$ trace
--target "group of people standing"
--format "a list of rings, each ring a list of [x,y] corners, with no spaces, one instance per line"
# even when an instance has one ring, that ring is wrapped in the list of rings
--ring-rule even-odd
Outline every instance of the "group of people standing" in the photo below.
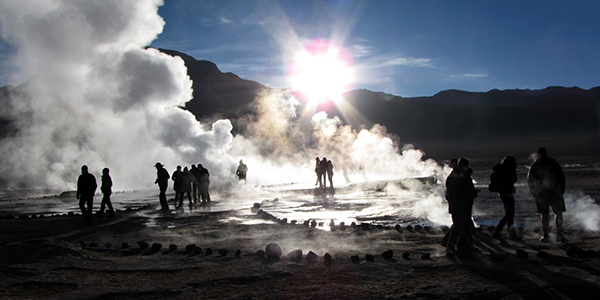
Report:
[[[478,194],[479,190],[475,189],[471,175],[473,171],[469,165],[469,160],[465,158],[452,160],[450,164],[453,170],[446,180],[446,198],[448,202],[449,212],[452,216],[453,225],[442,242],[449,252],[455,253],[458,257],[470,257],[475,249],[473,245],[473,236],[475,228],[472,218],[472,211],[474,200]],[[528,186],[535,200],[537,211],[541,216],[543,236],[540,241],[549,242],[549,210],[551,206],[555,215],[556,235],[556,241],[568,242],[563,233],[563,213],[566,209],[563,195],[565,191],[565,178],[562,168],[555,159],[549,157],[545,148],[541,146],[536,153],[536,159],[529,171],[527,178]],[[492,234],[493,238],[502,240],[501,233],[504,227],[508,226],[509,240],[519,240],[523,238],[516,231],[514,226],[515,206],[515,189],[514,185],[517,181],[517,170],[516,158],[512,156],[506,156],[501,162],[493,167],[493,172],[490,177],[489,190],[498,194],[504,206],[505,214]]]
[[[79,201],[79,206],[86,224],[90,224],[93,217],[93,198],[97,188],[97,184],[95,176],[89,172],[87,166],[83,165],[81,168],[81,174],[78,179],[76,197]],[[112,193],[112,180],[109,174],[109,168],[104,168],[102,172],[101,183],[101,189],[103,196],[100,209],[97,214],[98,217],[102,217],[106,208],[108,208],[108,217],[114,217],[115,211],[110,200],[110,196]]]
[[[315,170],[317,176],[317,180],[315,186],[319,185],[319,188],[326,188],[327,184],[327,178],[330,184],[330,188],[333,188],[332,178],[333,176],[333,165],[331,160],[327,160],[325,156],[320,160],[318,156],[316,159]]]
[[[155,166],[157,170],[157,178],[155,183],[159,185],[160,194],[158,195],[162,210],[169,210],[168,203],[166,197],[166,192],[168,185],[168,180],[172,179],[174,183],[175,199],[175,204],[176,208],[182,208],[184,197],[187,193],[187,197],[190,205],[198,203],[200,199],[205,204],[211,201],[209,190],[210,181],[209,177],[210,175],[207,169],[200,164],[196,167],[195,165],[191,165],[190,169],[186,167],[177,166],[176,171],[173,172],[172,177],[170,177],[168,172],[160,162],[156,162]]]

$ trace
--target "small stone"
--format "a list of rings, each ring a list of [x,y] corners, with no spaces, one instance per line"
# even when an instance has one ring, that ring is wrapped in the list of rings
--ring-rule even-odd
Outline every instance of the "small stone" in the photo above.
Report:
[[[291,252],[287,254],[288,259],[291,261],[299,263],[302,261],[302,256],[303,254],[301,249],[296,249],[298,250],[291,251]]]
[[[143,249],[148,248],[150,245],[144,241],[138,241],[136,242],[139,247]]]
[[[239,249],[235,251],[234,254],[235,257],[240,257],[241,255],[241,249],[240,251]]]
[[[259,258],[264,258],[265,256],[265,251],[263,250],[258,250],[255,255]]]
[[[381,256],[382,256],[383,259],[392,259],[393,257],[393,250],[388,250],[384,252],[383,252]]]
[[[80,241],[80,246],[82,247],[86,247],[87,245],[84,241]]]
[[[370,254],[366,254],[365,256],[365,260],[368,262],[374,262],[374,256]]]
[[[27,219],[30,217],[27,215],[21,215],[17,218],[22,219]]]
[[[228,254],[229,250],[225,249],[219,249],[218,252],[221,256],[226,256]]]
[[[424,231],[428,233],[432,231],[432,227],[430,226],[425,226],[423,227]]]
[[[567,249],[566,254],[570,257],[577,257],[578,252],[578,248],[574,247],[570,247],[572,248]]]
[[[312,251],[309,251],[309,252],[306,257],[307,263],[312,264],[313,264],[317,263],[318,259],[318,255]]]
[[[535,227],[533,230],[534,233],[539,233],[540,232],[540,228],[539,227]]]
[[[187,252],[191,252],[195,250],[193,249],[197,246],[194,244],[190,244],[188,245],[187,245],[185,249]]]
[[[423,228],[421,225],[415,225],[414,228],[415,231],[420,232],[424,229]]]
[[[396,225],[395,226],[396,231],[400,232],[398,233],[403,233],[402,227],[398,224]]]
[[[327,252],[324,256],[324,265],[328,267],[331,266],[332,263],[331,258],[332,258],[330,254],[328,253]]]
[[[490,254],[491,259],[500,261],[501,260],[505,260],[509,258],[509,254],[505,252],[497,253],[495,252]]]
[[[353,255],[355,256],[351,256],[351,262],[357,264],[360,262],[359,257],[358,255]]]
[[[112,248],[112,244],[110,242],[106,242],[104,246],[106,247],[104,248],[110,249],[108,248]]]
[[[314,228],[315,227],[317,226],[317,223],[314,219],[312,222],[311,220],[310,226]]]
[[[125,249],[129,248],[130,246],[128,243],[124,242],[121,244],[121,246],[124,250]]]
[[[518,249],[517,251],[516,249],[516,254],[518,258],[524,259],[528,258],[528,252],[526,252],[526,251],[522,249]]]
[[[280,220],[279,223],[281,225],[286,225],[288,221],[288,219],[286,218],[284,218]]]
[[[178,247],[178,246],[174,244],[170,244],[169,246],[169,250],[172,252],[176,251]]]
[[[306,220],[303,222],[303,226],[305,227],[309,227],[310,225],[310,220]]]
[[[211,248],[207,248],[206,250],[206,254],[208,255],[212,255],[213,252]]]
[[[94,248],[98,247],[98,244],[93,242],[91,243],[87,246]]]
[[[324,226],[324,222],[319,222],[318,225],[319,227],[323,227]]]
[[[157,251],[158,251],[162,248],[162,244],[160,243],[153,243],[152,246],[152,250]]]
[[[351,225],[352,228],[356,227],[356,222],[352,222]]]
[[[548,252],[541,250],[537,252],[537,257],[540,258],[547,258],[548,256]]]
[[[193,252],[196,254],[201,254],[202,252],[202,248],[198,246],[194,246],[193,248]],[[207,253],[208,255],[208,250],[209,250],[211,249],[207,249]],[[212,251],[211,252],[212,254]]]
[[[279,259],[280,258],[282,254],[282,250],[280,246],[276,244],[272,243],[270,244],[268,244],[265,249],[265,255],[269,258],[275,258]]]
[[[409,231],[413,231],[413,226],[409,225],[405,228]]]
[[[409,252],[405,252],[402,254],[402,258],[406,260],[408,260],[410,255],[410,254]]]
[[[421,255],[421,259],[424,260],[429,260],[431,257],[429,253],[425,253]]]
[[[291,220],[290,223],[292,225],[296,225],[297,224],[297,220]]]

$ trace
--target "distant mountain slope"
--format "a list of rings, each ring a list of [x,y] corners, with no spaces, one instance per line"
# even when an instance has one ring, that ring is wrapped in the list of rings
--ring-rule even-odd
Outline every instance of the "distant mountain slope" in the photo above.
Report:
[[[185,104],[184,108],[194,114],[198,120],[203,120],[209,123],[220,118],[226,118],[235,119],[249,112],[249,106],[255,99],[257,94],[264,89],[269,88],[257,82],[242,79],[238,76],[232,73],[222,73],[214,63],[202,60],[197,60],[186,54],[172,50],[162,49],[157,50],[172,56],[178,56],[183,59],[188,70],[188,74],[193,81],[193,99]]]
[[[423,150],[432,158],[444,158],[464,156],[485,156],[526,155],[533,152],[540,146],[546,146],[552,155],[600,154],[599,124],[600,106],[600,87],[587,90],[577,88],[549,87],[542,90],[492,90],[488,92],[470,92],[455,90],[447,90],[430,97],[407,98],[366,90],[355,90],[345,93],[344,97],[353,111],[344,110],[333,105],[321,106],[331,116],[337,116],[356,129],[379,124],[386,126],[389,132],[399,136],[402,143],[410,143]],[[270,88],[256,82],[242,79],[233,73],[222,73],[214,63],[195,59],[189,55],[172,50],[158,49],[169,55],[182,57],[187,67],[189,76],[193,81],[193,97],[183,108],[190,111],[205,125],[209,125],[218,118],[227,118],[233,121],[235,132],[244,132],[244,127],[236,124],[240,118],[253,111],[256,97],[262,90]],[[0,138],[15,134],[17,129],[11,125],[15,117],[11,114],[10,101],[11,94],[27,87],[23,84],[16,87],[0,87],[0,100],[3,104],[0,114]],[[303,106],[306,101],[298,97]],[[305,107],[301,106],[298,111],[304,111]]]

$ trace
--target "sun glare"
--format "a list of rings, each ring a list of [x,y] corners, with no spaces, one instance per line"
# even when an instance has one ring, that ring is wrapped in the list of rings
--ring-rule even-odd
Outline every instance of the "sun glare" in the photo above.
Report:
[[[349,55],[340,49],[322,41],[317,41],[312,43],[294,55],[292,65],[292,73],[290,78],[293,89],[302,93],[307,97],[309,102],[316,104],[328,100],[332,100],[336,102],[341,99],[341,94],[347,90],[353,81],[354,77],[353,71],[350,65]]]

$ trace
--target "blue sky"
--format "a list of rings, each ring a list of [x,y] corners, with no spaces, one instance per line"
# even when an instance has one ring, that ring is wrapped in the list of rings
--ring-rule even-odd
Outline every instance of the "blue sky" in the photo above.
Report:
[[[318,39],[331,41],[349,51],[358,77],[353,87],[386,92],[401,96],[429,96],[446,89],[458,89],[472,91],[521,88],[540,89],[550,86],[577,86],[587,89],[600,85],[600,1],[351,1],[296,1],[166,0],[159,12],[166,22],[163,32],[151,45],[181,51],[201,60],[208,60],[217,64],[221,71],[234,73],[245,79],[254,80],[273,87],[288,87],[287,62],[295,43]]]

